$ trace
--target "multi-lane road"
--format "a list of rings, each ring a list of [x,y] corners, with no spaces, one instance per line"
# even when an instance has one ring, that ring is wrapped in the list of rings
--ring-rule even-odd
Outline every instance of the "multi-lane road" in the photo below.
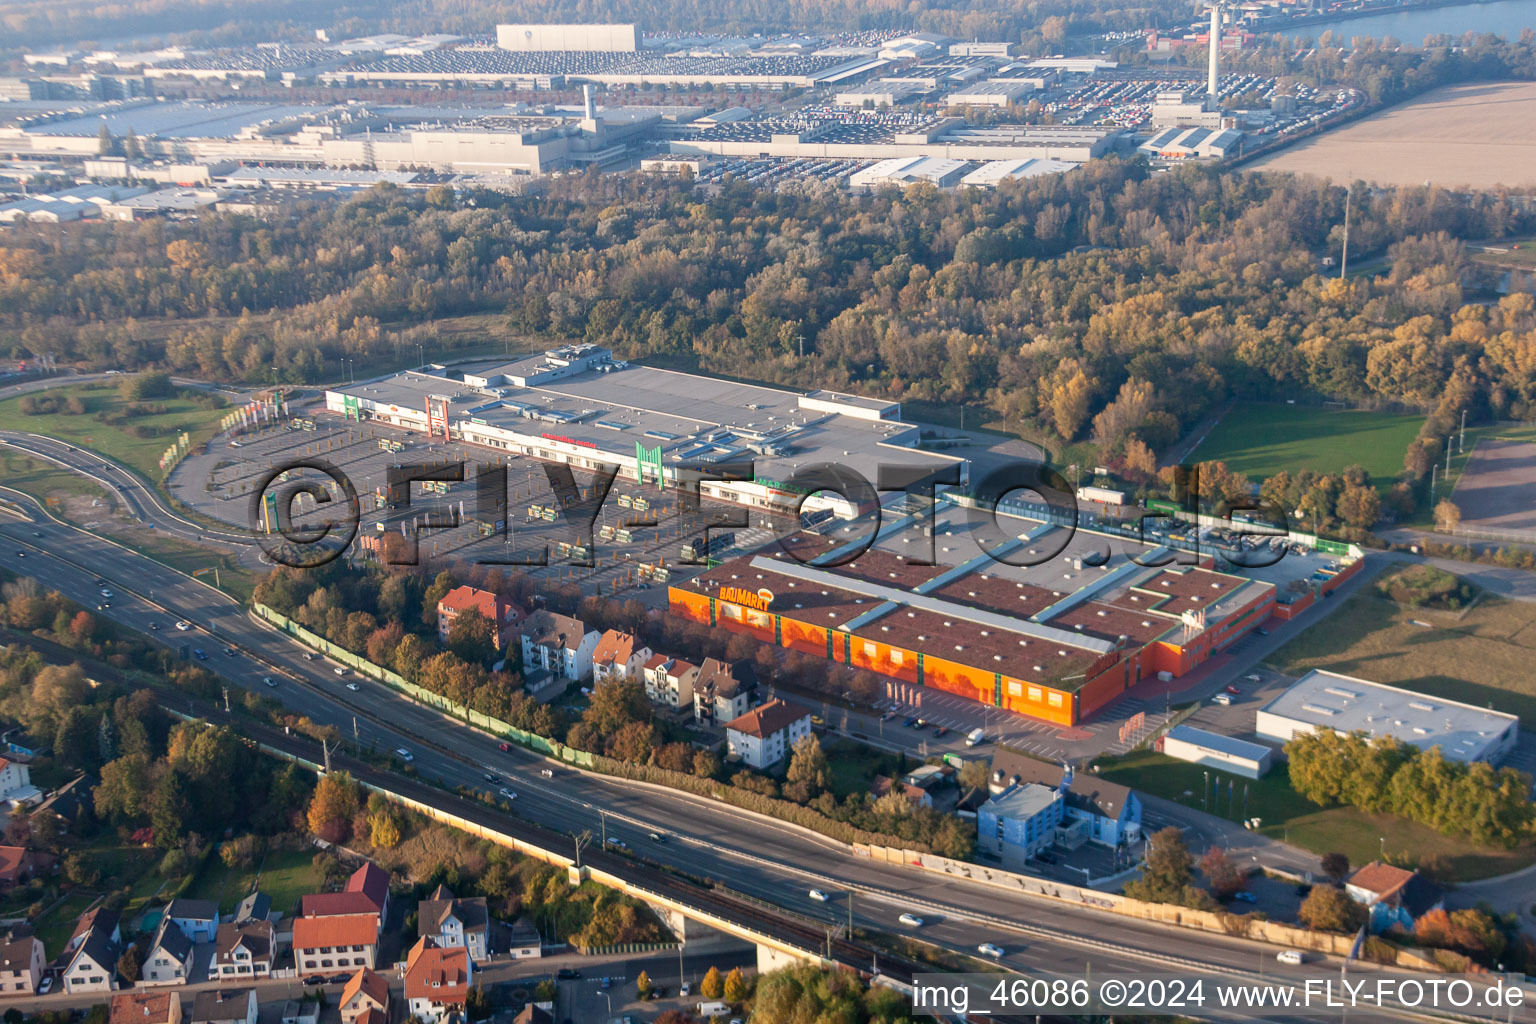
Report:
[[[381,751],[408,748],[416,775],[449,786],[513,790],[515,814],[563,834],[608,835],[651,859],[834,927],[847,921],[850,897],[855,926],[922,938],[952,951],[968,953],[985,940],[1005,947],[1004,967],[1026,972],[1137,971],[1173,958],[1201,968],[1245,977],[1261,972],[1297,980],[1337,974],[1338,962],[1314,961],[1301,966],[1277,965],[1272,946],[1129,919],[1049,899],[1018,895],[986,884],[870,861],[817,834],[687,794],[578,771],[522,750],[500,751],[496,740],[356,675],[337,676],[331,663],[306,659],[304,647],[250,617],[236,600],[138,554],[51,519],[32,503],[33,522],[0,522],[0,563],[80,602],[128,628],[207,652],[206,666],[237,685],[270,694],[297,711]],[[811,887],[843,895],[826,905],[808,898]],[[903,912],[917,913],[926,923],[915,930],[896,921]],[[179,619],[193,627],[183,634],[173,628]],[[102,599],[98,578],[114,596]],[[553,780],[538,774],[553,766]]]

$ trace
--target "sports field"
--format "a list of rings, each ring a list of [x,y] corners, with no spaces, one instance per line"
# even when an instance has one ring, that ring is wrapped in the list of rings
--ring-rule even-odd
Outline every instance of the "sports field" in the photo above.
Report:
[[[1415,99],[1284,149],[1249,166],[1254,170],[1285,171],[1328,178],[1340,183],[1359,179],[1386,185],[1492,188],[1501,185],[1513,187],[1536,184],[1536,83],[1496,83],[1480,82],[1434,90]]]
[[[1269,404],[1237,404],[1211,431],[1191,455],[1191,461],[1222,461],[1232,470],[1257,480],[1285,471],[1338,472],[1355,463],[1363,466],[1380,485],[1388,482],[1402,470],[1403,457],[1422,424],[1424,417],[1359,411],[1329,410],[1313,406]]]

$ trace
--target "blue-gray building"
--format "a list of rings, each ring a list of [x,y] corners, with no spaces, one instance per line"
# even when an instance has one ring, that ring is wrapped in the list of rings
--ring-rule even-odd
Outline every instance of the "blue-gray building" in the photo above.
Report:
[[[1128,787],[1107,781],[1088,771],[1075,772],[1061,765],[1005,750],[998,750],[993,757],[991,791],[996,795],[1011,787],[1030,783],[1060,791],[1063,799],[1062,822],[1082,829],[1086,838],[1101,845],[1113,847],[1138,841],[1141,837],[1142,804],[1135,792]]]
[[[988,800],[978,811],[978,846],[981,851],[1000,858],[1007,865],[1021,864],[1053,842],[1056,828],[1062,823],[1064,802],[1059,790],[1034,783],[1025,783],[1011,786]]]

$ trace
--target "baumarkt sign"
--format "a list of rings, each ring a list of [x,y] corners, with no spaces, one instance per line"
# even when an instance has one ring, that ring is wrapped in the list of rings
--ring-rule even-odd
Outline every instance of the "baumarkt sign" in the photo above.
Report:
[[[758,611],[766,611],[774,599],[774,595],[771,590],[764,588],[754,591],[736,587],[721,587],[719,594],[720,600],[748,607]]]

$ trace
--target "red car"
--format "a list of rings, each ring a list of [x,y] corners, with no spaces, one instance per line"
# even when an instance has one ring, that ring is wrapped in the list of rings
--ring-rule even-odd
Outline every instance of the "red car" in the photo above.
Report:
[[[499,751],[507,752],[513,748],[509,742],[499,742],[498,747]]]
[[[1243,692],[1239,688],[1229,683],[1224,689],[1228,694],[1239,695]]]

